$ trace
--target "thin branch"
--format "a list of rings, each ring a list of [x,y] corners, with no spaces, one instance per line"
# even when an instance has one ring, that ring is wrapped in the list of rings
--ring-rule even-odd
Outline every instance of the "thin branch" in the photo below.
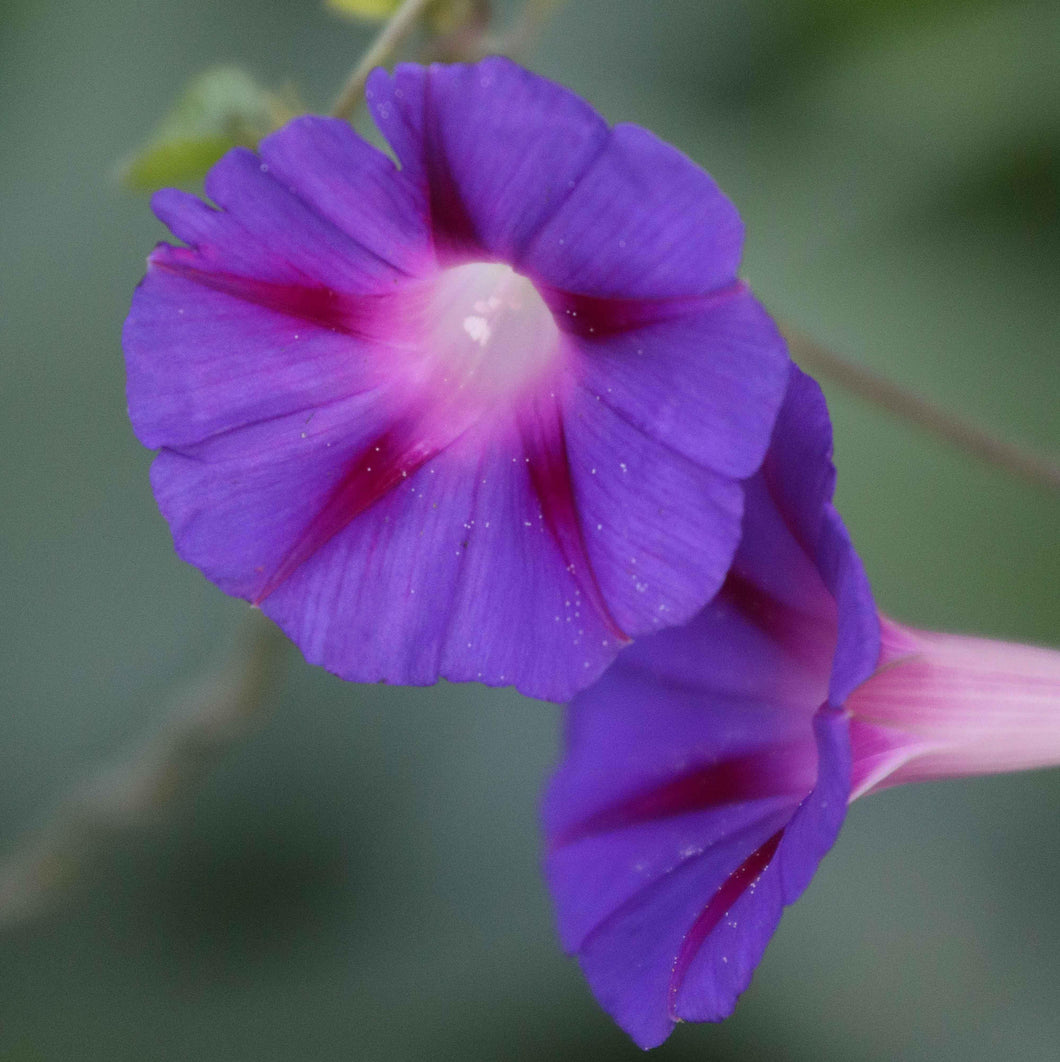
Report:
[[[913,392],[837,354],[799,332],[783,328],[793,358],[811,374],[825,380],[830,380],[882,409],[915,425],[989,464],[1053,491],[1060,490],[1060,467],[1039,455],[993,435],[975,423],[958,416]]]
[[[363,97],[367,79],[372,70],[388,61],[412,31],[434,0],[405,0],[382,29],[354,69],[330,110],[332,116],[349,120]]]
[[[488,0],[467,0],[464,16],[457,24],[450,27],[435,40],[427,44],[420,52],[419,59],[422,63],[443,62],[475,62],[491,52],[484,46],[493,16],[492,3]]]
[[[249,617],[231,657],[216,674],[200,682],[180,698],[158,732],[120,764],[102,768],[67,795],[42,827],[24,840],[12,855],[0,864],[0,929],[18,925],[44,912],[84,876],[95,859],[113,845],[115,838],[153,821],[171,804],[193,792],[212,767],[256,723],[266,696],[278,676],[286,641],[277,628],[255,611]]]

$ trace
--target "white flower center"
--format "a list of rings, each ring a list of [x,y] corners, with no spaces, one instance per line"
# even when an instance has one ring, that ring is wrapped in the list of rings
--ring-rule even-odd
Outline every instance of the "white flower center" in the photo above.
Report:
[[[486,397],[513,395],[542,376],[560,353],[560,333],[550,310],[531,281],[505,264],[480,262],[445,269],[435,283],[427,311],[427,352],[431,362],[449,388],[472,389]]]

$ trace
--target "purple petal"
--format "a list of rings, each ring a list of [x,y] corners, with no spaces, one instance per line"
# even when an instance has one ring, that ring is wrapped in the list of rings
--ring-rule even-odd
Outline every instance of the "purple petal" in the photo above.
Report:
[[[548,879],[555,896],[564,946],[575,951],[598,1000],[641,1047],[653,1047],[667,1038],[675,1020],[720,1020],[730,1014],[776,928],[783,907],[798,898],[837,836],[845,810],[850,771],[847,720],[828,708],[816,717],[817,746],[777,744],[771,775],[766,753],[744,761],[744,777],[736,789],[698,786],[684,810],[652,804],[645,792],[638,803],[649,811],[641,818],[596,820],[594,831],[561,836],[548,861]],[[724,710],[699,719],[698,745],[708,742],[710,733],[726,732],[729,716]],[[810,792],[792,793],[789,782],[798,772],[817,771],[817,780]],[[719,758],[712,773],[726,776],[728,761]],[[756,761],[760,769],[757,779],[750,769]],[[660,733],[671,720],[659,719]],[[642,702],[642,714],[655,715]]]
[[[675,973],[672,1015],[687,1021],[720,1021],[732,1012],[739,994],[745,990],[779,922],[784,907],[796,901],[808,885],[820,863],[835,842],[844,819],[850,787],[850,743],[846,716],[826,707],[814,719],[818,758],[817,783],[780,833],[774,852],[755,850],[721,889],[730,889],[722,905],[713,898],[690,933],[679,955]]]
[[[777,925],[783,907],[800,896],[838,833],[850,792],[850,738],[847,714],[828,706],[829,689],[875,665],[879,639],[865,615],[875,615],[860,564],[830,503],[834,481],[828,414],[817,386],[795,369],[763,468],[748,484],[741,542],[723,589],[690,623],[641,639],[622,653],[600,683],[579,695],[569,708],[567,754],[548,791],[543,814],[549,843],[548,872],[562,940],[579,958],[599,1001],[643,1047],[661,1043],[676,1020],[720,1020],[732,1011]]]
[[[439,252],[460,259],[485,250],[488,257],[501,258],[546,285],[583,294],[645,299],[704,294],[734,281],[744,232],[737,212],[708,175],[678,151],[637,126],[620,125],[611,130],[589,106],[567,90],[496,56],[473,66],[399,66],[392,76],[378,69],[369,80],[369,102],[377,124],[398,155],[407,174],[425,191]]]
[[[237,295],[235,277],[227,291],[217,286],[215,273],[206,284],[200,277],[154,264],[137,291],[123,332],[130,416],[140,441],[150,447],[191,445],[215,434],[303,410],[308,412],[376,386],[380,374],[372,365],[372,344],[356,333],[343,299],[322,297],[323,288],[248,280]]]
[[[753,821],[718,842],[705,839],[705,848],[689,844],[687,858],[646,886],[618,909],[589,936],[579,952],[579,962],[600,1003],[642,1048],[655,1047],[667,1038],[677,1017],[672,1008],[681,986],[671,984],[684,941],[711,900],[750,855],[776,835],[790,812],[780,811]]]
[[[221,209],[213,209],[192,196],[169,189],[156,194],[151,203],[158,215],[193,251],[162,247],[160,261],[194,262],[202,271],[217,271],[282,283],[316,283],[348,293],[375,293],[388,290],[396,277],[407,275],[390,261],[395,254],[417,262],[430,262],[427,229],[415,213],[417,198],[398,173],[393,174],[391,194],[381,193],[378,167],[392,165],[375,151],[379,161],[367,170],[369,177],[357,209],[347,212],[345,228],[319,213],[312,202],[313,184],[303,199],[298,183],[273,174],[266,163],[248,149],[237,148],[225,155],[210,171],[205,182],[206,193]],[[391,212],[395,214],[393,251],[377,253],[370,245],[378,240],[378,227]],[[278,152],[288,139],[304,133],[297,122],[270,137],[271,150]],[[297,154],[297,144],[286,144],[287,149]],[[395,211],[395,198],[405,200]]]
[[[314,514],[292,541],[281,562],[273,568],[253,598],[253,602],[259,605],[339,533],[438,454],[449,442],[448,437],[439,437],[424,431],[414,417],[395,419],[382,433],[370,438],[346,464],[339,477],[333,477],[328,494],[322,504],[309,510]]]
[[[827,653],[806,653],[805,616],[731,580],[721,595],[690,624],[641,639],[623,653],[597,685],[579,695],[569,709],[567,755],[550,788],[543,811],[549,843],[548,876],[564,946],[577,953],[599,1001],[642,1046],[653,1046],[667,1036],[680,1006],[696,1006],[727,998],[727,1014],[745,983],[728,922],[746,888],[757,898],[741,923],[751,930],[763,918],[769,927],[745,946],[757,959],[779,915],[779,905],[759,880],[775,853],[792,847],[780,837],[820,778],[811,718],[827,687]],[[716,955],[723,974],[690,994],[683,986],[689,977],[701,977],[700,952]],[[715,951],[717,939],[725,940],[726,952]]]
[[[730,565],[739,536],[743,492],[739,483],[705,469],[643,432],[610,408],[599,395],[580,386],[566,402],[563,419],[571,480],[589,560],[607,607],[621,629],[634,636],[687,620],[718,590]]]
[[[153,202],[157,214],[189,247],[158,246],[151,257],[148,274],[135,295],[124,333],[130,414],[141,441],[150,447],[188,445],[216,433],[347,397],[379,383],[378,361],[373,371],[368,343],[378,343],[386,328],[388,298],[409,272],[431,264],[430,241],[414,189],[385,156],[363,142],[345,123],[308,117],[294,122],[262,143],[263,160],[243,148],[230,153],[210,171],[206,189],[223,209],[214,209],[189,194],[170,189],[157,193]]]
[[[563,517],[541,501],[520,430],[513,424],[507,437],[497,434],[487,444],[472,431],[422,466],[325,543],[264,600],[262,607],[303,649],[308,659],[352,680],[428,684],[442,676],[457,681],[477,680],[512,684],[535,696],[561,700],[600,674],[623,640],[584,591],[584,568],[571,560],[549,522]]]
[[[152,465],[152,483],[161,511],[170,524],[177,552],[229,594],[255,600],[304,533],[308,517],[324,508],[351,462],[355,462],[393,416],[381,394],[375,392],[266,419],[237,431],[225,432],[180,450],[164,449]]]
[[[835,485],[831,425],[823,393],[814,381],[792,365],[790,383],[760,477],[767,486],[777,512],[819,574],[819,580],[835,603],[837,634],[829,699],[834,706],[841,706],[850,692],[873,672],[879,659],[879,624],[869,581],[841,518],[831,503]],[[796,561],[777,562],[773,541],[768,540],[768,551],[758,546],[756,567],[773,579],[789,577],[799,567]],[[757,548],[751,536],[746,536],[740,554],[749,557]],[[755,508],[765,512],[768,507],[762,503]],[[762,527],[766,520],[758,520],[755,526]]]
[[[570,530],[557,531],[571,511],[562,501],[563,480],[549,481],[553,497],[543,502],[524,433],[514,424],[487,442],[473,429],[465,437],[438,444],[416,433],[421,424],[402,420],[378,391],[218,435],[182,451],[163,450],[152,469],[153,485],[180,554],[228,592],[255,601],[300,645],[308,659],[352,680],[430,684],[440,677],[510,683],[536,696],[562,701],[601,673],[626,638],[583,588],[593,575]]]
[[[827,670],[812,656],[805,659],[798,614],[771,605],[729,582],[716,601],[688,624],[639,639],[621,654],[597,685],[579,695],[568,711],[566,757],[551,786],[544,813],[547,832],[554,837],[578,832],[580,824],[648,789],[666,785],[692,767],[746,759],[756,753],[807,739],[809,719],[827,689]],[[781,636],[785,627],[797,638]]]
[[[312,211],[356,241],[361,247],[405,274],[419,275],[431,261],[427,253],[431,241],[421,189],[386,156],[363,140],[346,122],[307,114],[293,121],[261,142],[258,152],[275,180],[289,187]]]
[[[455,258],[494,258],[516,263],[519,249],[566,198],[607,142],[609,128],[590,106],[569,91],[500,57],[491,57],[473,66],[431,66],[399,65],[391,76],[379,68],[369,78],[367,96],[376,123],[399,157],[405,173],[420,188],[429,205],[431,224],[439,252]]]
[[[833,439],[830,418],[823,394],[815,381],[793,365],[789,365],[784,398],[774,426],[769,450],[763,463],[762,474],[774,503],[802,548],[812,557],[819,537],[826,507],[832,500],[836,476],[832,458]]]
[[[818,550],[818,559],[824,580],[835,597],[838,611],[838,638],[833,661],[829,700],[834,706],[842,706],[853,690],[871,676],[880,660],[880,624],[867,574],[839,514],[830,507]]]
[[[579,363],[581,386],[644,434],[701,465],[733,478],[746,478],[761,465],[787,382],[789,364],[785,344],[776,327],[745,286],[736,285],[715,296],[685,302],[680,312],[659,321],[644,320],[636,326],[616,327],[607,303],[589,308],[582,303],[566,307],[568,314],[559,318],[567,329],[577,328],[576,344],[582,356]],[[650,311],[650,304],[641,304],[643,314]]]
[[[743,237],[743,227],[735,208],[720,192],[711,177],[675,149],[638,126],[618,125],[613,129],[606,146],[572,188],[566,200],[538,230],[520,258],[521,268],[554,287],[595,296],[652,299],[701,295],[726,286],[735,279]]]
[[[639,640],[622,654],[597,685],[579,695],[568,712],[567,756],[551,785],[543,814],[556,866],[591,852],[590,846],[564,852],[566,846],[603,831],[607,845],[616,843],[611,831],[640,825],[654,815],[667,830],[670,815],[717,806],[717,815],[700,823],[708,832],[720,822],[742,822],[748,813],[755,819],[765,812],[792,806],[814,784],[813,753],[809,719],[826,692],[827,662],[816,645],[807,657],[803,617],[730,580],[716,601],[689,624]],[[577,902],[568,885],[562,888],[554,870],[550,871],[565,945],[576,949],[583,935],[615,905],[615,891],[594,880]],[[639,848],[626,866],[646,864],[649,835],[642,829],[622,843]],[[620,857],[616,856],[607,876],[613,882]],[[698,837],[699,848],[712,843],[706,835]],[[687,837],[669,855],[690,846]],[[635,874],[630,882],[644,884]]]

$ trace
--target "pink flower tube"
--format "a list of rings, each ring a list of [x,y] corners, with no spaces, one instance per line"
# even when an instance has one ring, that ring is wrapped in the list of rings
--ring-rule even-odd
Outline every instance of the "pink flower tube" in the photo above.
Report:
[[[973,637],[914,630],[881,616],[881,654],[876,670],[847,700],[846,709],[850,716],[854,767],[851,799],[901,783],[1047,767],[1060,764],[1060,652],[1043,648]]]

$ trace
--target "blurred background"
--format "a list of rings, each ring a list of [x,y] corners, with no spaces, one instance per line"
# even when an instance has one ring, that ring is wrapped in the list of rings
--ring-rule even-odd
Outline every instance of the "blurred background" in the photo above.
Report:
[[[559,953],[538,868],[537,799],[558,747],[559,709],[477,686],[412,690],[349,686],[291,656],[267,694],[262,721],[169,816],[117,836],[58,908],[0,933],[0,1061],[337,1059],[634,1059],[640,1054],[595,1005],[574,964]],[[530,63],[584,95],[609,118],[644,123],[712,171],[748,223],[745,275],[779,319],[1011,438],[1056,455],[1060,266],[1060,6],[1053,2],[849,0],[579,0],[559,10]],[[177,559],[148,487],[149,462],[127,424],[119,330],[149,248],[164,234],[143,199],[119,189],[114,163],[145,138],[194,74],[217,62],[237,62],[270,87],[296,81],[310,106],[325,108],[372,32],[329,17],[315,0],[100,0],[87,4],[0,2],[0,706],[0,856],[11,853],[74,785],[157,729],[184,687],[223,660],[246,611]],[[679,1027],[658,1059],[1043,1060],[1060,1042],[1060,771],[897,790],[859,803],[808,893],[788,914],[734,1017],[720,1026]],[[829,387],[835,415],[840,502],[885,611],[909,623],[1054,644],[1060,642],[1058,499],[983,466]]]

